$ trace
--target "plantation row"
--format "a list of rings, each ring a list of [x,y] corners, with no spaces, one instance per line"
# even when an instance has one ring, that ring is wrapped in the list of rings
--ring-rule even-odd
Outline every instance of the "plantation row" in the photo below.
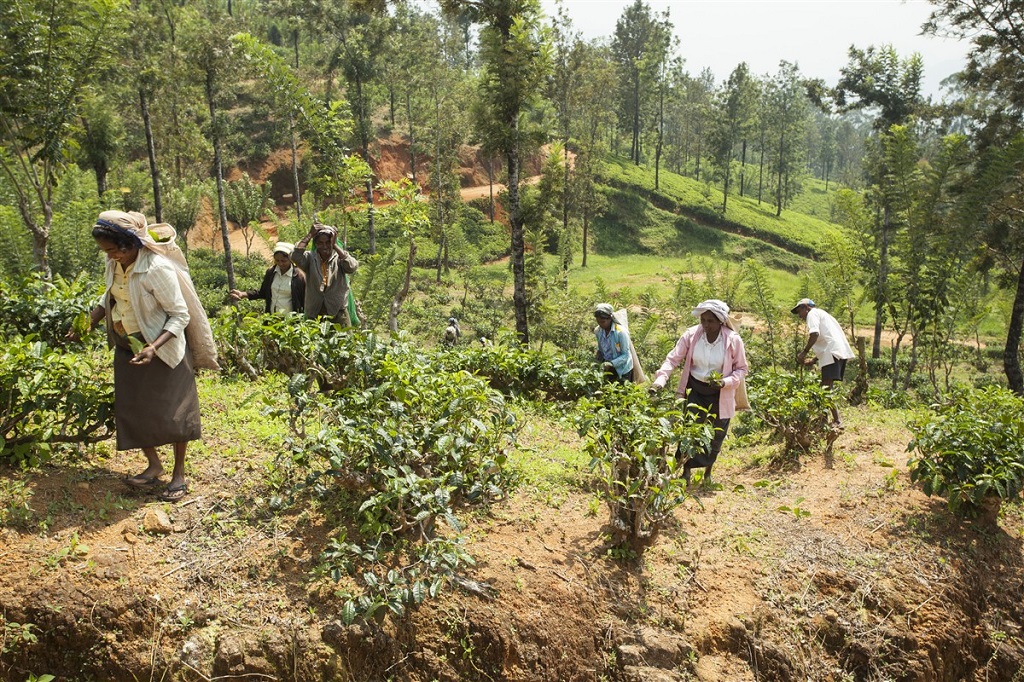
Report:
[[[336,581],[344,621],[397,614],[435,594],[474,560],[464,549],[460,511],[506,497],[517,485],[517,471],[508,463],[525,411],[541,410],[561,416],[577,428],[590,455],[596,491],[611,512],[607,544],[613,556],[637,556],[687,496],[683,462],[711,441],[712,429],[673,397],[651,397],[642,386],[603,383],[602,370],[583,353],[543,353],[500,338],[492,343],[431,350],[400,334],[388,340],[370,332],[342,332],[329,324],[288,317],[236,313],[213,318],[224,373],[264,383],[268,416],[278,423],[285,439],[268,477],[272,511],[297,509],[315,498],[327,512],[334,531],[315,573]],[[81,347],[61,348],[57,339],[88,309],[88,287],[82,282],[41,288],[38,297],[8,295],[0,311],[0,333],[5,341],[0,361],[2,459],[11,465],[36,466],[58,449],[82,454],[82,445],[111,437],[113,426],[113,397],[109,361],[96,332]],[[1019,498],[1024,474],[1024,401],[1002,388],[958,389],[915,419],[911,475],[928,493],[945,496],[953,510],[973,514],[989,500]],[[780,444],[769,464],[780,467],[829,446],[835,437],[827,417],[838,396],[822,389],[814,378],[771,368],[757,335],[751,336],[751,411],[739,426]]]

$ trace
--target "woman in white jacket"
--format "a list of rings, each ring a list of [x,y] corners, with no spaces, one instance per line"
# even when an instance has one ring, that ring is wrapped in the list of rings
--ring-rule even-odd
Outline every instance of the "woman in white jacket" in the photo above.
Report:
[[[736,412],[736,390],[741,385],[748,370],[744,345],[740,335],[732,329],[728,305],[716,298],[700,302],[691,313],[700,320],[700,324],[690,327],[684,332],[655,375],[652,390],[664,388],[673,370],[679,365],[683,366],[676,393],[687,400],[687,404],[707,408],[707,420],[714,425],[715,435],[706,452],[690,459],[684,465],[684,473],[688,481],[692,468],[705,467],[705,478],[709,478],[727,432],[730,420]]]

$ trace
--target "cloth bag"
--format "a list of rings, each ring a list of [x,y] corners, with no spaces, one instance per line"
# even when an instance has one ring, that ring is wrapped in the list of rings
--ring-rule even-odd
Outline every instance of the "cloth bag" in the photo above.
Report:
[[[631,379],[634,383],[641,384],[646,382],[647,378],[639,361],[631,336],[629,332],[627,310],[624,308],[612,313],[613,322],[619,325],[626,335],[629,342],[629,350],[632,361],[633,367],[631,374]]]

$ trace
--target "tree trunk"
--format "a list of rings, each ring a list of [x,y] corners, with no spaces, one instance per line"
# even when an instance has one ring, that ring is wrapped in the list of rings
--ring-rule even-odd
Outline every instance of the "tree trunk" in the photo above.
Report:
[[[297,218],[301,220],[302,216],[302,205],[301,188],[299,178],[299,172],[296,137],[294,126],[294,118],[290,117],[289,121],[290,133],[291,162],[292,168],[292,175]]]
[[[106,191],[106,179],[108,171],[106,161],[99,161],[93,168],[96,179],[98,197],[102,199],[103,196]]]
[[[764,152],[765,132],[765,128],[762,126],[759,153],[759,169],[758,192],[758,204],[762,204],[763,188]]]
[[[409,257],[408,257],[404,280],[402,289],[396,294],[392,301],[389,312],[388,326],[392,333],[398,333],[397,318],[401,308],[402,304],[407,296],[410,288],[411,275],[415,260],[416,250],[416,244],[414,239],[410,237]]]
[[[727,210],[727,203],[729,190],[730,176],[731,158],[727,157],[724,177],[723,186],[723,208],[722,213],[725,217]]]
[[[779,159],[777,173],[778,177],[777,186],[777,204],[776,217],[781,217],[783,196],[782,198],[785,177],[784,170],[785,138],[785,133],[780,134],[779,151]]]
[[[144,125],[148,159],[153,189],[155,222],[163,222],[162,211],[162,193],[155,149],[155,142],[152,127],[147,97],[144,88],[139,88],[140,111]]]
[[[582,266],[583,268],[587,267],[587,247],[589,223],[589,211],[584,209],[582,219]]]
[[[880,358],[881,336],[883,325],[884,309],[887,297],[888,259],[888,251],[890,236],[890,213],[887,205],[883,210],[883,215],[880,233],[879,256],[879,269],[876,290],[875,313],[876,311],[872,351],[872,358]]]
[[[493,165],[493,158],[488,158],[487,163],[487,167],[489,190],[489,214],[490,222],[494,224],[495,218],[494,186]]]
[[[519,183],[520,163],[517,146],[507,152],[508,193],[509,201],[508,211],[511,230],[511,253],[514,287],[513,297],[516,323],[516,331],[521,345],[528,346],[529,340],[525,278],[525,261],[524,230],[520,213]],[[518,118],[510,126],[515,135],[518,131]]]
[[[298,28],[293,28],[292,34],[294,57],[294,69],[298,72],[300,64],[299,40],[300,34]]]
[[[206,78],[206,94],[211,120],[211,135],[214,152],[215,175],[218,201],[219,220],[224,251],[225,266],[228,290],[236,288],[228,223],[226,213],[221,144],[215,106],[213,90],[213,72],[208,72]]]
[[[640,145],[639,141],[640,133],[640,112],[639,107],[640,93],[640,78],[639,73],[634,73],[633,103],[633,124],[631,154],[635,165],[640,165]]]
[[[655,155],[655,190],[660,189],[660,162],[662,153],[664,124],[664,87],[659,89],[659,113],[657,137]]]
[[[406,96],[406,104],[407,116],[409,120],[409,148],[410,158],[411,178],[413,185],[418,188],[417,175],[416,144],[415,131],[411,103],[411,96],[407,91]]]
[[[1004,372],[1007,378],[1009,388],[1020,396],[1024,396],[1024,377],[1020,363],[1019,351],[1024,325],[1024,262],[1022,262],[1019,270],[1016,291],[1007,332],[1007,339],[1003,354]]]
[[[375,216],[374,195],[373,181],[372,176],[366,180],[367,196],[367,221],[369,245],[368,250],[370,254],[376,254]]]
[[[745,195],[745,169],[747,146],[747,141],[745,138],[742,142],[741,161],[740,189],[739,194],[741,197]]]

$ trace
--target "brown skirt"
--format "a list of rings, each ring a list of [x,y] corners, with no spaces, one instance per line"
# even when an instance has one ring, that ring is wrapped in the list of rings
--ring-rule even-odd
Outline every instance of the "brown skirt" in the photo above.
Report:
[[[201,439],[200,412],[192,356],[187,346],[182,361],[173,369],[157,357],[147,365],[132,365],[129,361],[134,357],[126,338],[110,333],[114,355],[114,400],[117,450],[153,447],[167,444]]]

